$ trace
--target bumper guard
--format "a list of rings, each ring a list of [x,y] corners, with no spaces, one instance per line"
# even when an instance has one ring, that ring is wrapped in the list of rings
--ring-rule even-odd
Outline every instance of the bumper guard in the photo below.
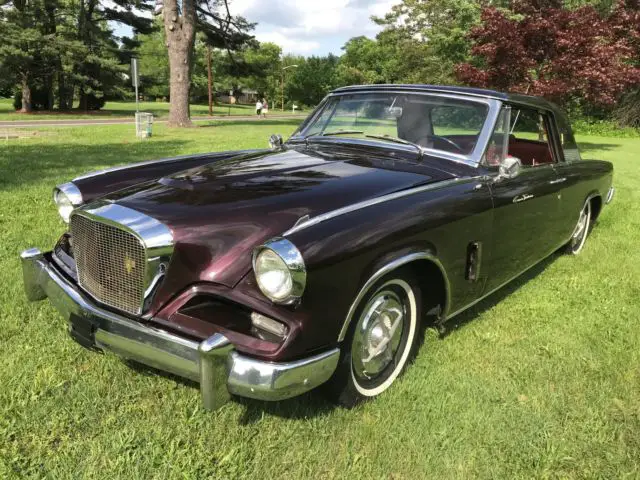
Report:
[[[29,249],[21,253],[25,292],[30,301],[43,300],[47,297],[68,322],[69,332],[74,339],[86,347],[110,351],[118,355],[199,383],[204,408],[211,410],[218,408],[229,400],[231,394],[262,400],[280,400],[296,396],[314,388],[328,380],[336,369],[340,350],[336,348],[301,360],[279,363],[263,361],[237,353],[225,335],[216,334],[201,342],[190,340],[136,321],[104,309],[96,305],[77,287],[60,274],[48,259],[49,255],[43,254],[37,249]]]

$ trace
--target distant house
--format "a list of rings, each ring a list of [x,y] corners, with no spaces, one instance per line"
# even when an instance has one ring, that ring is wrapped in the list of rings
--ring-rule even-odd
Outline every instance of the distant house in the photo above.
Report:
[[[258,92],[255,90],[241,88],[240,93],[238,93],[234,96],[229,95],[228,91],[216,93],[216,97],[221,103],[242,104],[249,104],[257,102],[258,97]]]

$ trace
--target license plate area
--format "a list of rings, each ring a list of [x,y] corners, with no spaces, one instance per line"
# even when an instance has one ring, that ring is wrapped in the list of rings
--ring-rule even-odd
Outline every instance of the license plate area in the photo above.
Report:
[[[78,343],[85,348],[93,350],[98,350],[95,343],[95,334],[99,326],[99,322],[97,319],[90,316],[82,316],[72,313],[69,316],[68,331],[70,336]]]

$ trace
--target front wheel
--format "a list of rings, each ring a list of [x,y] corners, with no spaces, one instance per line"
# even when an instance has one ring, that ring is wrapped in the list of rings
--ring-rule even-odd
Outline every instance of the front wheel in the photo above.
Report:
[[[361,301],[355,312],[349,333],[344,342],[344,351],[336,372],[326,386],[326,390],[335,402],[350,408],[365,400],[376,396],[387,390],[401,373],[415,354],[419,343],[419,321],[421,313],[421,293],[415,278],[409,272],[400,275],[393,273],[380,280]]]
[[[587,200],[580,213],[578,221],[571,238],[569,242],[565,247],[566,253],[573,255],[578,255],[581,251],[585,243],[590,230],[591,222],[591,202]]]

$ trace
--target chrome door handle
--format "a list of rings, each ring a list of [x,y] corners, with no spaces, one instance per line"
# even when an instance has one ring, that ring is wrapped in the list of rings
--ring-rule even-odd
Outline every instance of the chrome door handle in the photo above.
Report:
[[[565,177],[561,177],[563,178],[560,178],[549,181],[549,184],[557,184],[565,182],[568,179]]]

